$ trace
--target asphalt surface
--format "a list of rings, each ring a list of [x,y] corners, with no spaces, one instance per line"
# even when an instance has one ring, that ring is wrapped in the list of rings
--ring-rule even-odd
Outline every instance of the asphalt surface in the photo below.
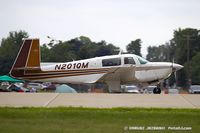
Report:
[[[3,107],[93,107],[102,108],[125,107],[144,107],[149,108],[147,107],[162,108],[200,108],[200,95],[182,94],[162,94],[158,95],[152,94],[118,94],[84,93],[73,94],[55,93],[0,93],[0,106]]]

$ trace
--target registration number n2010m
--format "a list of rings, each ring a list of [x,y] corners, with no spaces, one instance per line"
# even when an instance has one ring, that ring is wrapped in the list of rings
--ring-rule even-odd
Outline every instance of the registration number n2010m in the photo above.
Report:
[[[58,64],[55,66],[55,70],[60,70],[73,69],[79,69],[88,68],[89,62],[86,63],[84,62],[80,63],[74,63],[62,64]]]

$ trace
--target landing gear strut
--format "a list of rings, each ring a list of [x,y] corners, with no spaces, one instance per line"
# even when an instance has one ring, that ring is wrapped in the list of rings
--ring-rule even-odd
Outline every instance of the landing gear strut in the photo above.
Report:
[[[114,81],[111,80],[106,82],[108,86],[109,92],[112,93],[117,93],[121,92],[121,88],[120,83],[118,80],[112,80]]]
[[[161,92],[161,88],[160,87],[156,87],[153,89],[153,93],[156,94],[160,94]]]

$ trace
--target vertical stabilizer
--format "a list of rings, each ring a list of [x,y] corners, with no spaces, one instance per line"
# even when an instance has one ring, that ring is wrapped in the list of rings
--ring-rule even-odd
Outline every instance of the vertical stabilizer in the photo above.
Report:
[[[40,71],[40,50],[39,39],[25,39],[16,58],[11,70],[10,73],[11,76],[18,78],[26,76],[26,73],[34,72],[36,71]]]

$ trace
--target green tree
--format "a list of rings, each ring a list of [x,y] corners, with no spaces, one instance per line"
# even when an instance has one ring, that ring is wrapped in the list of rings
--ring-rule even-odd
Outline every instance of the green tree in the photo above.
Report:
[[[191,61],[192,70],[191,68],[192,82],[195,84],[199,84],[200,82],[200,63],[199,65],[200,57],[200,53],[199,51],[196,55],[196,56],[193,57]]]
[[[192,76],[193,77],[188,76],[192,74],[192,72],[191,71],[193,67],[197,67],[190,64],[193,57],[197,55],[197,54],[200,50],[200,39],[199,30],[190,28],[185,28],[187,29],[179,29],[174,31],[174,36],[173,40],[176,45],[176,55],[177,63],[184,65],[185,68],[181,70],[178,73],[177,72],[180,83],[181,84],[185,86],[188,85],[185,83],[188,83],[188,78],[195,78]],[[187,58],[189,58],[189,62],[188,63]],[[189,54],[188,56],[188,51],[189,50]],[[188,45],[189,45],[189,49],[188,49]],[[197,65],[199,64],[194,64]],[[193,79],[192,80],[193,82]]]
[[[182,29],[178,28],[180,29],[174,31],[174,35],[172,39],[167,43],[163,45],[158,46],[148,47],[148,50],[147,59],[151,61],[168,61],[172,62],[174,59],[175,63],[177,63],[185,66],[184,67],[184,68],[177,72],[177,79],[178,85],[182,86],[186,86],[187,84],[189,75],[192,75],[192,82],[194,83],[200,82],[196,76],[197,76],[197,70],[192,68],[198,68],[199,66],[199,64],[192,61],[190,60],[194,60],[197,61],[198,55],[196,58],[196,56],[200,51],[200,39],[199,30],[190,28]],[[188,44],[189,46],[189,56],[188,53]],[[187,61],[187,57],[189,57],[189,62]],[[194,78],[194,82],[193,81]]]
[[[126,48],[127,52],[131,54],[135,54],[141,56],[141,42],[142,44],[141,39],[136,39],[135,41],[131,41],[127,46]]]
[[[187,29],[179,29],[174,31],[174,36],[173,40],[176,45],[176,56],[178,63],[184,64],[187,60],[188,45],[187,45],[189,42],[190,50],[189,48],[190,52],[189,59],[190,61],[194,55],[195,56],[200,49],[200,39],[198,34],[199,32],[199,30],[190,28],[185,28]]]
[[[97,48],[95,56],[100,56],[113,55],[115,52],[116,54],[115,50],[120,48],[113,46],[115,45],[109,44],[107,44],[106,41],[102,41],[97,43],[96,44],[98,48]]]
[[[147,53],[146,59],[147,57],[147,60],[155,62],[156,61],[160,61],[159,56],[160,56],[160,52],[159,47],[155,46],[149,46],[147,49],[148,55]]]
[[[50,58],[49,60],[53,62],[65,62],[75,60],[77,59],[77,51],[74,49],[75,47],[71,45],[67,42],[62,42],[64,43],[60,43],[53,46],[50,50]]]
[[[95,42],[92,42],[90,39],[90,38],[84,36],[80,36],[79,38],[83,45],[82,44],[79,50],[78,55],[80,59],[85,59],[90,58],[95,56],[95,54],[97,47],[95,44]]]
[[[8,37],[7,38],[3,38],[1,41],[0,50],[0,68],[1,72],[0,70],[0,75],[8,74],[14,62],[14,58],[15,59],[20,48],[22,43],[23,43],[23,38],[27,38],[28,37],[28,33],[24,31],[13,31],[15,32],[10,32]]]
[[[49,46],[48,44],[44,44],[41,48],[42,54],[42,61],[47,62],[63,62],[75,60],[85,59],[100,56],[116,54],[115,49],[119,49],[112,44],[107,44],[106,41],[94,42],[91,41],[90,38],[84,36],[80,36],[80,37],[75,38],[68,41],[62,42],[60,42],[56,44],[52,44]]]
[[[44,62],[50,62],[50,48],[46,45],[48,44],[44,44],[40,47],[41,51],[41,61]]]
[[[174,43],[172,42],[174,41],[169,41],[171,42],[168,42],[162,45],[158,46],[149,46],[147,50],[148,51],[147,58],[146,56],[147,60],[152,61],[158,62],[156,61],[172,62],[174,59],[175,61],[175,50],[176,48]]]
[[[97,46],[96,45],[92,43],[93,44],[87,44],[82,46],[79,51],[79,58],[84,59],[95,57],[96,49],[97,51]]]

